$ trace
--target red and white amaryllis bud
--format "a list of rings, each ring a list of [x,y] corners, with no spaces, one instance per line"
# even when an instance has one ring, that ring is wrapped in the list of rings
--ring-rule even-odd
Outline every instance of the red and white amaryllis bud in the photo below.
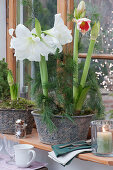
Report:
[[[77,24],[77,29],[81,32],[83,33],[81,34],[84,34],[88,31],[90,30],[90,26],[91,20],[90,20],[86,18],[82,18],[80,19],[79,19],[75,21]]]

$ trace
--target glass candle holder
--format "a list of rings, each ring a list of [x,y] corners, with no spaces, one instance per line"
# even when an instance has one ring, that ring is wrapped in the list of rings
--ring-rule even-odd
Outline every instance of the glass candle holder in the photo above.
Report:
[[[108,157],[113,156],[112,151],[113,135],[113,121],[103,120],[95,120],[97,121],[92,121],[91,124],[91,133],[92,147],[92,151],[95,155],[100,156],[104,156]]]
[[[15,124],[15,134],[16,138],[21,138],[19,139],[24,138],[26,137],[26,128],[27,124],[24,123],[23,125],[17,124]]]

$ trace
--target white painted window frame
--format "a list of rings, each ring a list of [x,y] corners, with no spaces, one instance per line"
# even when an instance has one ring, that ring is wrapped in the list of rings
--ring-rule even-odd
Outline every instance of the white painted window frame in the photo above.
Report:
[[[1,61],[4,57],[6,60],[6,0],[0,0],[0,59]]]

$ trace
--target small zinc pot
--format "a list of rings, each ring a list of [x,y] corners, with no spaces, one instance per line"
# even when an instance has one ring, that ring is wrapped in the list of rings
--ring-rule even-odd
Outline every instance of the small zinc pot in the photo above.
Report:
[[[72,118],[74,121],[74,123],[68,119],[61,116],[56,115],[54,116],[52,121],[53,121],[57,129],[50,133],[46,125],[42,120],[42,118],[41,114],[38,114],[38,111],[33,111],[31,112],[34,117],[34,118],[36,125],[38,134],[41,142],[47,144],[61,144],[70,142],[74,142],[80,140],[86,140],[87,138],[89,128],[91,120],[92,120],[93,115],[75,116],[72,117]]]
[[[23,110],[7,109],[0,109],[0,132],[2,133],[11,134],[15,134],[15,123],[17,119],[21,119],[24,120],[27,125],[26,130],[26,134],[30,134],[32,133],[32,129],[34,124],[34,119],[31,113],[31,110]]]

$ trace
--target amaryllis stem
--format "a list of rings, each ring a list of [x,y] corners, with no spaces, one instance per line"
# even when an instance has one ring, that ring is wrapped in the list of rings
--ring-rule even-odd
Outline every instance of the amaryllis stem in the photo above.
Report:
[[[45,56],[41,56],[41,60],[39,64],[40,66],[40,70],[41,80],[43,92],[43,95],[46,97],[48,97],[48,86],[47,88],[48,84],[48,77],[47,64],[45,58]]]
[[[86,81],[89,69],[92,55],[93,53],[94,46],[95,44],[95,40],[91,40],[90,43],[87,56],[84,67],[82,76],[80,84],[82,87],[83,88],[84,88]]]
[[[74,66],[73,81],[73,101],[75,106],[76,104],[76,102],[78,94],[77,90],[78,78],[78,48],[79,34],[79,30],[77,28],[77,24],[75,27],[74,42],[73,58]]]

